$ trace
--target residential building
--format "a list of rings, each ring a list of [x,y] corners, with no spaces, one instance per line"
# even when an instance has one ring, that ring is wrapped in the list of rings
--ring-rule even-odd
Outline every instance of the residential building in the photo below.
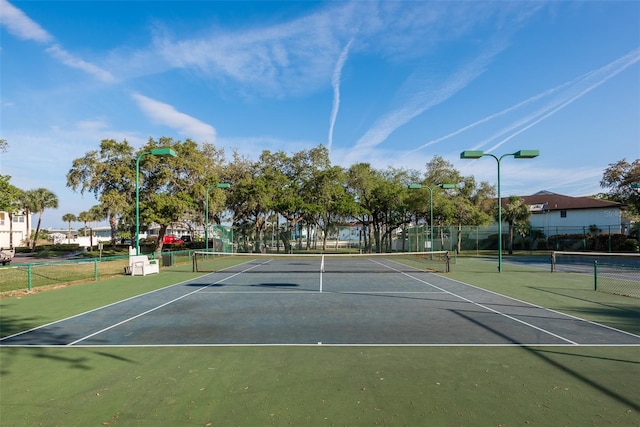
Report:
[[[562,195],[546,191],[541,191],[532,195],[520,197],[524,203],[530,207],[531,214],[530,223],[532,227],[544,230],[545,235],[550,236],[564,234],[578,234],[595,231],[607,234],[627,234],[629,230],[628,224],[623,223],[623,212],[626,206],[622,203],[598,199],[590,197],[574,197]],[[508,202],[508,198],[502,198],[503,207]]]
[[[8,212],[0,211],[0,248],[9,248],[11,245],[11,240],[10,235],[13,234],[13,240],[12,242],[14,247],[21,246],[26,246],[26,242],[31,232],[30,226],[32,221],[27,221],[27,216],[23,214],[12,214],[12,224],[10,223],[9,214]]]

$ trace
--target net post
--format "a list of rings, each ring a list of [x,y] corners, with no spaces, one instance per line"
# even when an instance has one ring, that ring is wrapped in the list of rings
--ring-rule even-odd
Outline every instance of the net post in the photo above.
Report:
[[[557,271],[556,270],[556,252],[554,251],[552,251],[550,259],[551,265],[551,272]]]
[[[598,264],[597,260],[594,260],[594,291],[597,291],[598,273]]]
[[[197,253],[195,250],[192,254],[192,272],[196,272],[197,270]]]
[[[98,279],[98,260],[94,258],[93,266],[94,268],[94,272],[93,270],[94,276],[94,281],[97,281]]]
[[[448,273],[450,272],[450,255],[448,250],[445,254],[446,263],[445,272]]]

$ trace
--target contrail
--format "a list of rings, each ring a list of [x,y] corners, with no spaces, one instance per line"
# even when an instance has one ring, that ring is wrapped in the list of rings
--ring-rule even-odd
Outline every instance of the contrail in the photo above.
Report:
[[[331,113],[327,147],[330,152],[333,140],[333,134],[340,103],[340,82],[342,69],[348,57],[348,53],[353,41],[353,37],[343,49],[339,57],[333,72],[332,79],[333,93],[334,93],[332,110]]]
[[[574,79],[573,81],[567,82],[556,87],[545,91],[537,95],[531,97],[517,104],[492,115],[488,116],[461,128],[449,134],[428,142],[404,154],[410,154],[437,143],[457,135],[463,132],[502,115],[506,114],[530,103],[545,97],[563,88],[564,87],[573,84],[580,79]]]
[[[547,109],[526,119],[526,122],[542,114],[539,118],[496,144],[487,151],[491,152],[521,133],[553,115],[567,106],[574,102],[617,75],[632,65],[640,61],[640,49],[635,49],[630,53],[598,70],[594,74],[601,74],[607,72],[614,67],[619,67],[575,95],[553,107],[551,110]]]
[[[405,154],[409,154],[452,137],[481,124],[500,116],[511,112],[519,108],[550,95],[566,87],[576,86],[577,84],[586,82],[600,76],[604,73],[609,73],[612,68],[620,67],[579,93],[566,100],[561,99],[545,107],[541,110],[514,123],[491,137],[480,143],[475,147],[477,149],[485,145],[490,141],[515,129],[531,121],[540,116],[540,118],[512,135],[506,138],[487,151],[494,150],[504,143],[565,107],[586,94],[640,60],[640,49],[634,49],[633,51],[599,69],[588,72],[572,80],[545,91],[499,112],[486,117],[459,129],[442,137],[432,140]]]

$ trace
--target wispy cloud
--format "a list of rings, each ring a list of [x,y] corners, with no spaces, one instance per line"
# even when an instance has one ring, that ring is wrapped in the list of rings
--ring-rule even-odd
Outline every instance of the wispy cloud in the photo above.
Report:
[[[465,65],[439,86],[435,87],[424,84],[414,84],[413,87],[424,87],[420,90],[415,90],[412,96],[403,106],[384,115],[359,139],[349,156],[350,159],[362,158],[363,154],[369,153],[371,149],[384,142],[393,132],[430,108],[443,102],[464,88],[484,71],[486,66],[501,49],[497,46],[480,55]]]
[[[49,33],[32,20],[23,12],[5,0],[0,0],[0,23],[7,28],[7,31],[14,36],[24,40],[29,40],[44,43],[52,42],[53,38]]]
[[[93,64],[74,56],[57,44],[54,44],[46,49],[47,53],[65,65],[69,66],[69,67],[78,69],[92,75],[100,80],[107,82],[113,82],[116,80],[112,74],[105,70]]]
[[[215,143],[216,137],[216,131],[214,127],[208,124],[202,122],[184,113],[178,111],[172,106],[147,97],[137,93],[133,93],[132,97],[136,102],[141,110],[153,121],[176,129],[180,134],[190,138],[193,138],[201,142]]]
[[[56,43],[54,43],[54,37],[20,10],[5,0],[0,0],[0,22],[6,27],[10,34],[23,40],[35,41],[41,43],[50,45],[46,48],[46,52],[64,65],[81,70],[105,82],[114,82],[115,79],[112,74],[105,70],[72,54]]]
[[[176,68],[194,69],[208,77],[213,76],[223,81],[230,80],[241,84],[247,92],[256,92],[262,95],[280,97],[286,94],[309,93],[323,84],[323,77],[331,74],[331,69],[340,44],[341,32],[335,33],[336,28],[329,11],[324,11],[288,22],[260,28],[226,30],[218,28],[206,36],[193,39],[182,39],[172,36],[166,28],[160,28],[155,32],[153,48],[164,62]]]
[[[333,143],[333,136],[334,128],[340,104],[340,85],[342,70],[348,57],[349,50],[353,42],[352,38],[343,49],[336,63],[332,77],[333,97],[332,111],[331,111],[329,131],[327,147],[330,151]]]

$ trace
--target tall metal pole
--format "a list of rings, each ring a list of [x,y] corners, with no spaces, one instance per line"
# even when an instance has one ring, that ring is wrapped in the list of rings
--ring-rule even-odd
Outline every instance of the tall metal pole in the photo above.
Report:
[[[539,154],[539,150],[520,150],[514,153],[508,153],[503,155],[499,158],[495,155],[478,150],[466,150],[461,153],[460,158],[463,159],[478,159],[485,156],[492,157],[497,161],[497,187],[498,209],[498,271],[502,273],[502,218],[501,195],[501,179],[500,168],[502,159],[507,156],[512,156],[518,159],[529,159],[537,157]]]
[[[141,158],[145,155],[151,152],[144,152],[137,156],[136,165],[136,255],[140,255],[139,240],[139,166]]]
[[[430,201],[430,251],[434,252],[433,251],[433,203],[433,199],[432,195],[433,195],[432,187],[426,187],[429,189]]]
[[[205,250],[208,251],[208,244],[209,240],[208,236],[209,224],[209,189],[213,186],[208,186],[206,190],[206,194],[205,215]]]
[[[490,155],[497,160],[497,187],[498,209],[498,272],[502,273],[502,218],[501,195],[501,159],[510,154],[506,154],[498,158],[496,156]]]

